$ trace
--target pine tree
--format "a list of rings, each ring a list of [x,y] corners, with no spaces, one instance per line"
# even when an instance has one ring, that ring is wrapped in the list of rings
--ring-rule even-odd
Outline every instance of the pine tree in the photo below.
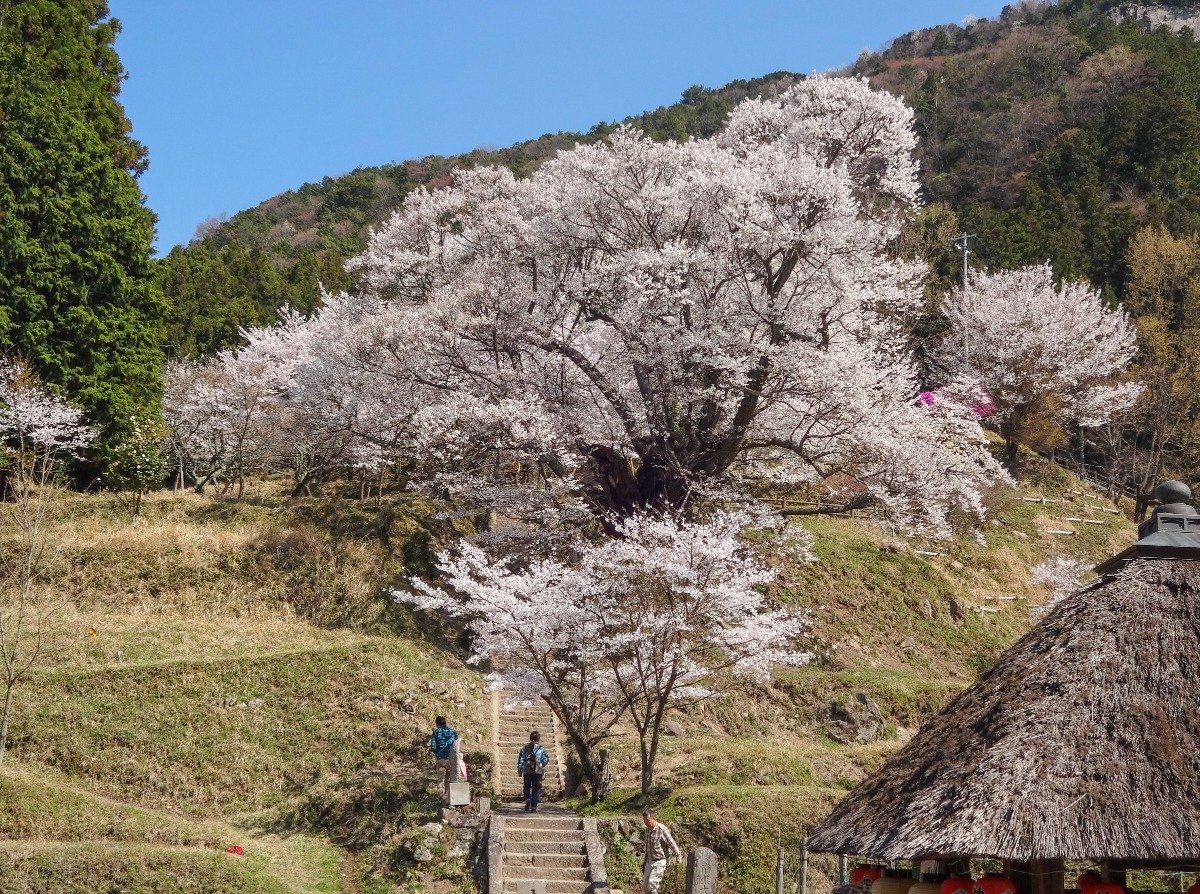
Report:
[[[135,175],[145,168],[145,149],[129,137],[129,123],[116,97],[124,75],[112,44],[120,25],[108,17],[107,3],[91,0],[0,0],[0,352],[24,356],[43,380],[71,395],[108,437],[120,437],[123,421],[155,407],[159,397],[165,303],[153,283],[152,245],[155,217],[145,206]]]

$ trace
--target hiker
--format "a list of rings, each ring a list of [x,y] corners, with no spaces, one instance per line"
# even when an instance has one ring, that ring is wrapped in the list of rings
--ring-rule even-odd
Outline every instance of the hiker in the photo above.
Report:
[[[540,743],[540,733],[533,730],[530,734],[530,740],[521,750],[518,756],[517,769],[518,774],[523,776],[524,784],[523,794],[526,812],[536,812],[540,798],[544,773],[549,761],[549,755]]]
[[[643,879],[643,891],[647,894],[658,894],[671,854],[678,860],[682,860],[682,854],[670,831],[664,824],[657,822],[652,811],[646,810],[641,814],[646,828]]]
[[[436,725],[430,737],[429,748],[433,754],[440,772],[439,784],[443,792],[443,806],[450,806],[450,783],[457,778],[457,756],[456,749],[459,737],[456,731],[447,725],[446,717],[438,715],[435,720]]]

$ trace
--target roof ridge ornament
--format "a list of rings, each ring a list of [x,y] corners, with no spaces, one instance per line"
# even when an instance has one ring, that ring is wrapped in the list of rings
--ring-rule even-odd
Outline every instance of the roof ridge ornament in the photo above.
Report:
[[[1200,514],[1192,504],[1192,492],[1189,486],[1181,481],[1172,479],[1160,483],[1155,490],[1157,504],[1150,518],[1139,526],[1139,539],[1144,539],[1158,531],[1167,531],[1181,533],[1200,533]]]
[[[1162,482],[1155,490],[1157,505],[1150,517],[1138,527],[1139,541],[1095,567],[1095,572],[1102,577],[1118,572],[1133,560],[1141,558],[1200,560],[1200,513],[1192,504],[1192,490],[1184,482],[1172,479]]]

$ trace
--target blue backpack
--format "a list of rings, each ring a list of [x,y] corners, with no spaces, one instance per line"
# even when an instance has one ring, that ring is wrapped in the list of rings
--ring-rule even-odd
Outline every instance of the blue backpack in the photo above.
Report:
[[[532,742],[524,746],[519,756],[518,772],[524,774],[529,773],[543,775],[549,762],[549,756],[541,744]]]

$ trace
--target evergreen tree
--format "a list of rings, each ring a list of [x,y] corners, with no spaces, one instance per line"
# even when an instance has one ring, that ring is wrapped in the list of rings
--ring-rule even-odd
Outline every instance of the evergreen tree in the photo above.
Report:
[[[133,176],[145,167],[145,149],[129,137],[129,123],[116,99],[123,73],[112,45],[119,27],[100,0],[0,0],[0,352],[22,354],[44,380],[71,395],[111,440],[120,436],[125,421],[158,404],[165,303],[154,284],[151,251],[155,221]]]

